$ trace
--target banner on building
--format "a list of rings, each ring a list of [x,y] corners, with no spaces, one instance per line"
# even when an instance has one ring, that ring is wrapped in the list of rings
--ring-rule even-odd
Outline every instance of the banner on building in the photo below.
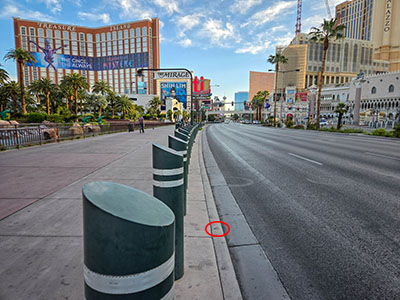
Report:
[[[309,94],[302,92],[304,93],[296,93],[296,101],[302,101],[306,102],[307,100],[307,95]]]
[[[296,99],[295,96],[296,92],[295,88],[286,88],[286,102],[289,103],[294,103]]]
[[[154,79],[190,79],[190,73],[186,71],[169,71],[167,72],[155,72],[154,75]]]
[[[170,98],[178,100],[179,102],[183,104],[184,109],[188,108],[187,107],[187,82],[160,82],[161,101],[163,102],[162,106],[165,106],[166,102],[167,99]]]
[[[96,71],[111,70],[133,68],[143,68],[148,67],[148,52],[112,56],[102,57],[92,57],[56,54],[52,54],[51,56],[38,52],[30,52],[38,60],[32,64],[26,63],[27,66],[46,68],[50,67],[54,69],[65,69],[89,71]]]

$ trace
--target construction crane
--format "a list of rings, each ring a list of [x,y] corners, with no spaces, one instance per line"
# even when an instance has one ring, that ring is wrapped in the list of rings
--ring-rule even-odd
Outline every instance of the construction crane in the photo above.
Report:
[[[326,6],[329,19],[331,19],[332,18],[330,9],[329,0],[325,0],[325,2]]]
[[[297,17],[296,28],[296,32],[295,30],[296,35],[299,33],[301,33],[301,20],[302,4],[302,0],[298,0],[297,9]]]

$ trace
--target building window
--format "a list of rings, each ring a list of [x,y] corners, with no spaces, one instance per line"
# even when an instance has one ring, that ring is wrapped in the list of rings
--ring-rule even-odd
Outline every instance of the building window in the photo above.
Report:
[[[344,56],[343,67],[345,72],[347,71],[348,55],[349,50],[349,46],[347,42],[345,45],[344,52]]]
[[[352,71],[355,72],[356,72],[357,60],[358,49],[358,45],[356,44],[354,45],[353,56],[353,60]]]
[[[394,88],[395,90],[394,85],[390,85],[389,88],[389,93],[390,93],[394,92]]]
[[[376,94],[376,87],[373,87],[371,90],[371,94]]]

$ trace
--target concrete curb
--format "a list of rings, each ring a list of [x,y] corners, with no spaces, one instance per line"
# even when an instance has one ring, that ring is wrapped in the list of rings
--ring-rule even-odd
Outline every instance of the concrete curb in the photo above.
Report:
[[[231,226],[231,231],[226,237],[226,243],[234,264],[238,280],[242,293],[244,299],[261,299],[288,300],[290,298],[279,277],[257,239],[254,235],[246,219],[236,201],[224,177],[217,164],[208,144],[206,132],[202,133],[202,147],[204,158],[204,166],[211,182],[211,190],[214,196],[214,201],[222,220]]]
[[[239,285],[228,248],[228,246],[224,237],[213,237],[212,239],[216,256],[218,270],[224,299],[229,300],[243,300]],[[203,154],[202,141],[203,131],[199,138],[199,145],[198,149],[199,153],[199,161],[207,207],[210,222],[220,221],[214,199],[210,183],[206,171]],[[212,234],[219,235],[223,234],[223,231],[221,223],[216,223],[210,226]]]

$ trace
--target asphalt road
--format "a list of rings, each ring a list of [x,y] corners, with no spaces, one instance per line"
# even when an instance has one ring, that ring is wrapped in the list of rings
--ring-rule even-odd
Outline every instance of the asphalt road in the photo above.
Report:
[[[267,128],[251,125],[229,124],[216,124],[207,128],[207,138],[212,152],[233,194],[255,235],[279,276],[290,297],[294,299],[400,299],[400,141],[357,135],[334,134],[322,132]]]

